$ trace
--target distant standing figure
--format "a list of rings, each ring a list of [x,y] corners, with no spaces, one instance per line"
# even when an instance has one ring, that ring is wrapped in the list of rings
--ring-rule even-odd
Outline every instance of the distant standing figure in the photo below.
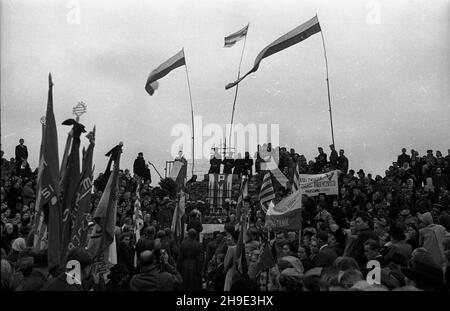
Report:
[[[20,172],[21,165],[23,164],[23,161],[27,161],[28,157],[28,152],[27,148],[24,144],[24,140],[22,137],[19,141],[19,145],[16,146],[15,151],[15,158],[16,170],[16,174],[19,174]]]
[[[143,177],[145,176],[145,169],[146,169],[145,165],[145,161],[143,156],[143,152],[139,152],[137,157],[134,162],[133,169],[134,174],[135,174],[142,178]]]
[[[339,152],[338,165],[339,163],[339,169],[343,174],[347,174],[348,170],[349,164],[348,158],[344,155],[344,151],[342,148]]]

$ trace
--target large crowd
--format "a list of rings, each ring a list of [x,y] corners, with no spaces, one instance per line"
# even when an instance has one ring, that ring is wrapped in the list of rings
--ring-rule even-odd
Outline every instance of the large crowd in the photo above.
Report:
[[[251,211],[245,243],[246,273],[242,273],[242,259],[238,257],[239,233],[236,229],[237,219],[235,201],[228,201],[225,209],[227,217],[223,231],[215,231],[211,238],[198,239],[203,230],[202,217],[208,212],[205,202],[189,195],[197,180],[190,180],[185,188],[187,200],[184,222],[187,226],[184,239],[180,242],[170,228],[177,199],[176,185],[163,178],[156,186],[140,153],[131,170],[120,170],[116,218],[117,264],[111,267],[106,279],[94,267],[92,258],[86,249],[76,248],[69,253],[67,260],[79,260],[82,271],[82,284],[69,284],[64,273],[47,270],[47,251],[33,251],[33,226],[36,208],[37,169],[33,171],[28,164],[28,153],[22,139],[14,157],[7,161],[1,151],[1,289],[16,291],[45,290],[117,290],[128,291],[161,290],[165,291],[184,290],[238,291],[251,290],[289,291],[368,290],[422,290],[433,291],[450,289],[450,149],[445,157],[438,151],[428,150],[424,156],[412,149],[408,155],[406,148],[386,170],[384,176],[367,174],[361,169],[357,172],[351,169],[343,150],[337,152],[331,144],[329,157],[321,147],[316,158],[309,161],[293,149],[280,148],[278,167],[292,183],[295,172],[310,174],[339,170],[339,196],[321,194],[316,197],[302,197],[302,229],[298,231],[272,231],[264,225],[265,215],[258,200],[248,195],[241,203]],[[252,160],[248,152],[243,160],[212,158],[210,172],[246,175],[260,188],[264,171],[261,166],[263,159],[258,153]],[[107,182],[101,173],[94,182],[90,211],[94,213]],[[136,199],[140,200],[144,223],[137,241],[133,230]],[[374,259],[379,263],[380,282],[370,282],[368,278],[374,270],[366,264]],[[290,190],[275,184],[276,196],[286,196]],[[269,144],[260,148],[272,148]]]

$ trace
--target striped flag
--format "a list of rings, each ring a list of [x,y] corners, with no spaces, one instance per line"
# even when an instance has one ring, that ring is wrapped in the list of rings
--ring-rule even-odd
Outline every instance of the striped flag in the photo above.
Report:
[[[185,60],[184,47],[182,50],[162,64],[151,72],[148,78],[145,86],[145,90],[152,96],[154,92],[158,87],[158,82],[156,81],[166,76],[170,72],[175,69],[186,64]]]
[[[233,83],[226,85],[225,89],[231,88],[235,86],[245,78],[252,73],[258,70],[261,60],[271,55],[281,51],[306,39],[311,36],[321,31],[321,30],[317,15],[311,19],[287,33],[279,38],[262,50],[258,55],[255,60],[253,68],[246,74]]]
[[[273,185],[272,187],[271,177],[270,173],[266,173],[264,176],[259,196],[260,203],[264,212],[266,213],[268,204],[274,199],[275,199],[275,195]]]
[[[273,175],[276,180],[285,188],[287,187],[287,182],[288,184],[289,180],[281,171],[278,167],[270,171]]]
[[[140,182],[139,185],[136,190],[136,195],[137,197],[134,206],[134,213],[133,217],[134,223],[134,230],[136,244],[139,241],[140,237],[140,230],[143,228],[144,224],[143,216],[141,208],[140,195]],[[134,258],[134,267],[137,267],[137,255],[135,251]]]
[[[225,42],[224,47],[231,47],[233,46],[239,41],[247,35],[249,24],[240,30],[226,37],[225,38]]]

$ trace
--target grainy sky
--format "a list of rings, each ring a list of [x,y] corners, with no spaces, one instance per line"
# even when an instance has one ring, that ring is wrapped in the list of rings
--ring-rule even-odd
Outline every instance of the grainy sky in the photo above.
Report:
[[[224,127],[230,120],[234,90],[225,91],[224,86],[235,79],[243,41],[228,49],[223,48],[223,38],[250,23],[242,68],[242,72],[249,71],[259,51],[279,37],[317,14],[322,28],[327,50],[336,145],[346,150],[352,168],[381,175],[404,147],[425,153],[426,149],[441,150],[445,155],[450,147],[450,80],[450,8],[448,0],[371,0],[326,1],[262,0],[221,1],[207,0],[186,1],[178,0],[115,0],[45,1],[3,0],[1,4],[1,132],[2,148],[8,157],[12,157],[19,138],[23,137],[29,149],[31,166],[36,167],[41,137],[40,117],[45,114],[48,71],[53,73],[55,114],[58,125],[71,116],[72,108],[80,99],[88,104],[88,113],[80,119],[90,129],[97,125],[97,142],[94,159],[97,173],[106,167],[105,152],[120,141],[124,142],[123,167],[130,167],[139,150],[163,172],[164,161],[171,158],[171,145],[176,138],[170,135],[172,128],[180,122],[190,126],[189,98],[184,68],[178,68],[160,81],[159,88],[151,98],[143,89],[149,72],[184,47],[189,71],[195,115],[202,117],[203,125],[215,123]],[[294,148],[309,159],[317,155],[317,146],[323,146],[327,153],[331,140],[323,50],[320,33],[304,41],[263,60],[258,71],[243,81],[239,90],[235,122],[246,124],[280,124],[280,143]],[[69,128],[59,125],[59,151],[61,155]]]

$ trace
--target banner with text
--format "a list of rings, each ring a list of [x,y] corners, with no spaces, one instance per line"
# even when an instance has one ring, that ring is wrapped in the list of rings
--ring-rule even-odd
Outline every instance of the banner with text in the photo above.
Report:
[[[338,195],[338,172],[339,171],[335,170],[330,172],[321,174],[299,174],[299,185],[302,193],[308,196],[318,196],[320,192],[326,195]]]

